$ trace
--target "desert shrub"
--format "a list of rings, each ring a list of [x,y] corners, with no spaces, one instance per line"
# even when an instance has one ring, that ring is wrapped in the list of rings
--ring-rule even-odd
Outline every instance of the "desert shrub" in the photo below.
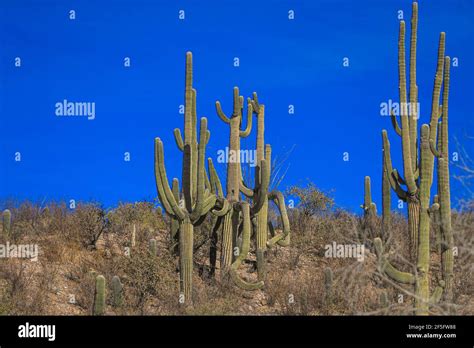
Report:
[[[138,202],[134,203],[122,203],[116,208],[110,211],[107,215],[108,218],[111,223],[111,231],[119,234],[129,230],[133,224],[135,224],[145,230],[152,230],[157,231],[166,227],[163,216],[155,206],[153,202]]]
[[[57,268],[48,264],[33,262],[27,260],[16,259],[4,261],[0,265],[0,313],[15,315],[35,315],[46,314],[46,308],[49,293],[56,279],[57,273]],[[36,268],[36,271],[32,270]]]
[[[178,303],[177,280],[176,266],[172,258],[165,253],[158,256],[151,255],[148,249],[144,248],[141,249],[137,248],[131,253],[130,257],[121,258],[121,270],[123,274],[122,279],[126,289],[125,296],[129,309],[133,311],[138,310],[139,314],[145,314],[149,312],[148,305],[154,301],[158,311],[170,306],[173,307]]]
[[[81,242],[83,246],[95,248],[97,242],[109,225],[105,210],[99,205],[95,203],[90,203],[88,204],[79,204],[72,215],[72,218],[70,226],[70,235],[77,240]]]
[[[307,185],[303,187],[299,186],[291,186],[285,191],[288,196],[296,197],[298,201],[297,208],[304,216],[313,216],[321,213],[330,211],[334,205],[334,200],[329,195],[325,193],[316,186],[313,182],[309,181]]]

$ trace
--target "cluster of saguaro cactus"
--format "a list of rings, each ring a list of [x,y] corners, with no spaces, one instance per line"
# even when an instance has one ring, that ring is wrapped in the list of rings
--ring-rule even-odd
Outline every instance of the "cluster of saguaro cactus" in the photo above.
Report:
[[[178,181],[175,177],[170,188],[164,164],[163,144],[159,137],[155,139],[155,172],[158,195],[164,209],[171,219],[171,251],[179,252],[180,264],[180,288],[186,302],[191,301],[193,260],[193,228],[202,224],[209,216],[213,227],[210,236],[210,261],[211,275],[215,272],[217,260],[217,248],[219,237],[219,230],[221,230],[221,251],[220,264],[221,276],[229,275],[237,285],[244,289],[251,290],[261,288],[264,283],[264,253],[266,248],[277,244],[286,246],[289,242],[289,224],[283,195],[279,192],[268,192],[270,177],[271,147],[264,144],[264,106],[259,103],[256,94],[247,99],[247,124],[245,129],[241,129],[244,105],[244,98],[240,96],[238,88],[234,88],[233,112],[229,118],[222,110],[220,103],[216,102],[217,115],[230,127],[229,145],[230,153],[237,154],[237,160],[228,160],[227,166],[226,195],[211,158],[207,158],[208,172],[205,167],[206,147],[210,138],[206,118],[201,118],[199,133],[197,125],[196,91],[193,87],[193,75],[192,54],[188,51],[186,59],[184,139],[179,129],[174,130],[175,141],[183,155],[181,188]],[[246,187],[242,179],[242,170],[240,160],[240,139],[250,135],[252,127],[252,118],[255,113],[257,120],[257,164],[255,174],[255,185],[253,189]],[[248,257],[253,229],[256,235],[257,253],[258,281],[254,283],[248,282],[241,278],[237,271],[242,262]],[[268,201],[274,201],[280,212],[283,228],[281,233],[276,234],[268,219]],[[243,199],[242,194],[248,197],[249,203]],[[272,239],[267,239],[269,233],[273,234]]]
[[[451,218],[448,157],[448,104],[450,73],[450,58],[445,55],[445,32],[440,33],[438,52],[437,66],[432,97],[431,119],[429,124],[422,124],[420,132],[420,139],[418,139],[418,86],[416,80],[416,57],[418,14],[418,5],[415,1],[412,8],[409,75],[409,102],[407,102],[407,86],[405,52],[405,22],[400,20],[398,48],[400,110],[401,127],[395,114],[391,112],[392,125],[397,135],[401,138],[402,146],[403,174],[392,168],[390,145],[386,130],[382,130],[383,148],[383,203],[384,229],[388,229],[390,222],[390,187],[400,199],[407,203],[411,261],[416,265],[416,270],[413,274],[397,270],[385,257],[381,238],[374,239],[375,248],[380,260],[380,268],[387,276],[400,283],[414,285],[416,314],[428,314],[430,303],[439,301],[442,295],[446,301],[450,301],[452,297],[453,265],[453,239],[451,225]],[[440,247],[443,275],[432,295],[430,297],[430,225],[438,215],[439,210]],[[434,175],[434,161],[437,157],[438,181],[438,197],[430,208],[431,187]],[[441,89],[442,93],[442,104],[440,105]]]

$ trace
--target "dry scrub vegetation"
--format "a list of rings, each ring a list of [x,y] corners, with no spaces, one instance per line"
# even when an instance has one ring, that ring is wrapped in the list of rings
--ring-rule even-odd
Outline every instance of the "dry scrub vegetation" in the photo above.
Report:
[[[361,230],[365,228],[362,217],[333,207],[333,200],[310,185],[304,188],[290,188],[289,193],[302,199],[300,205],[288,211],[293,233],[291,247],[268,250],[266,284],[263,290],[248,292],[220,280],[218,270],[213,277],[206,262],[211,245],[207,227],[196,228],[193,305],[184,307],[178,303],[179,283],[177,258],[170,252],[169,221],[159,213],[152,202],[122,204],[112,210],[106,210],[96,203],[79,204],[73,211],[63,203],[49,205],[45,207],[28,202],[4,202],[2,207],[10,209],[12,216],[10,244],[39,244],[38,262],[21,259],[0,259],[0,314],[9,315],[90,315],[92,311],[96,275],[103,274],[107,283],[107,315],[175,315],[186,314],[209,315],[259,315],[266,314],[289,315],[381,315],[412,314],[411,291],[392,283],[377,271],[377,259],[371,247],[370,239],[366,241],[365,260],[360,262],[353,258],[325,258],[325,245],[335,242],[341,244],[360,243]],[[473,240],[474,222],[474,205],[470,201],[461,211],[453,212],[453,228],[458,254],[455,260],[455,291],[454,308],[457,315],[474,314]],[[406,262],[408,255],[406,218],[394,213],[390,235],[384,236],[392,262],[406,271],[414,266]],[[117,274],[125,288],[123,303],[118,307],[111,306],[111,279]],[[255,256],[251,253],[243,270],[250,278],[255,277]],[[149,242],[152,238],[157,240],[157,256],[149,253]],[[442,304],[431,309],[433,314],[446,313]],[[132,248],[131,236],[134,224],[136,229],[136,242]],[[332,283],[327,278],[324,271],[329,267],[332,271]],[[7,242],[2,232],[0,244]],[[376,227],[380,227],[381,221],[375,221]],[[433,278],[439,273],[434,268]],[[433,246],[433,258],[437,257]]]

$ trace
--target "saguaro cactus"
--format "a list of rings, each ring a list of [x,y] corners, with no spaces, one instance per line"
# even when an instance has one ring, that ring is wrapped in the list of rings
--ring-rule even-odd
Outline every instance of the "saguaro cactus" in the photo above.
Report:
[[[104,276],[100,275],[99,274],[96,278],[95,294],[94,295],[93,314],[96,315],[101,315],[105,314],[106,302],[106,281]]]
[[[435,145],[435,137],[430,137],[430,148],[433,155],[437,157],[438,181],[438,197],[433,201],[439,205],[439,216],[433,216],[439,218],[440,242],[440,249],[442,261],[443,278],[445,282],[444,300],[448,301],[452,301],[453,293],[453,271],[454,267],[453,252],[454,244],[451,223],[450,183],[449,176],[449,160],[448,137],[448,105],[450,77],[450,58],[446,56],[445,61],[444,74],[443,101],[441,109],[441,116],[440,131],[438,135],[438,149]]]
[[[220,102],[216,100],[216,110],[218,115],[223,122],[229,125],[230,130],[229,143],[229,156],[227,166],[227,183],[226,198],[231,203],[240,201],[240,187],[239,183],[240,179],[240,138],[246,137],[250,134],[252,126],[252,106],[248,102],[247,119],[247,125],[246,129],[241,130],[242,120],[242,113],[244,105],[244,98],[240,96],[238,87],[234,87],[233,92],[233,111],[230,117],[227,117],[222,110]],[[222,231],[222,242],[221,265],[224,275],[228,272],[232,264],[234,248],[237,244],[239,213],[231,208],[224,217]]]
[[[155,256],[157,256],[158,249],[157,248],[157,240],[152,238],[152,239],[149,240],[149,249],[150,255]]]
[[[122,306],[123,302],[123,286],[118,276],[114,276],[112,279],[112,285],[111,283],[113,295],[112,302],[112,303],[114,307],[118,307]]]
[[[219,101],[215,102],[217,113],[221,120],[230,125],[230,153],[235,155],[236,160],[229,159],[227,167],[228,172],[227,181],[227,199],[231,203],[241,199],[240,192],[251,199],[250,216],[252,221],[251,228],[255,227],[258,282],[253,287],[262,286],[265,278],[265,248],[278,244],[284,246],[288,245],[290,240],[289,222],[283,195],[278,191],[268,192],[271,167],[271,146],[264,143],[264,105],[259,103],[257,94],[253,92],[253,99],[247,98],[247,127],[242,131],[243,96],[239,96],[239,90],[235,86],[233,99],[234,105],[232,116],[228,118],[223,112]],[[257,148],[256,153],[257,165],[255,169],[255,184],[253,189],[246,186],[243,179],[240,158],[240,138],[246,137],[250,134],[252,126],[252,113],[257,116]],[[239,225],[235,211],[229,211],[224,218],[223,224],[222,253],[221,264],[224,270],[228,268],[233,255],[232,250],[236,247]],[[268,207],[269,201],[274,201],[279,211],[283,227],[283,232],[275,235],[268,241],[268,232],[274,231],[268,218]],[[242,282],[235,282],[241,287]]]
[[[381,309],[382,315],[387,315],[388,311],[388,308],[390,305],[388,298],[387,292],[385,291],[381,292],[379,298],[379,302]]]
[[[133,224],[131,234],[130,241],[130,245],[133,249],[136,245],[136,224]]]
[[[446,298],[451,298],[452,290],[452,271],[453,267],[451,222],[450,222],[449,171],[447,162],[448,120],[449,75],[450,59],[445,56],[445,33],[440,33],[437,65],[433,91],[430,123],[421,126],[421,139],[417,140],[418,100],[418,88],[416,82],[416,49],[417,39],[418,5],[414,1],[411,24],[410,57],[410,82],[409,99],[410,113],[407,113],[405,49],[405,23],[401,20],[399,34],[399,86],[401,110],[401,128],[395,115],[391,113],[392,124],[396,133],[401,137],[402,145],[404,176],[392,167],[390,146],[386,130],[382,131],[384,154],[384,179],[388,181],[399,198],[408,203],[408,221],[410,234],[411,256],[417,268],[414,274],[399,271],[385,258],[381,240],[377,238],[374,242],[380,261],[380,270],[396,281],[414,286],[415,294],[415,308],[417,314],[428,314],[430,303],[438,302],[444,290]],[[441,219],[442,243],[443,278],[430,297],[429,283],[430,263],[430,221],[435,218],[435,213],[429,214],[438,210],[443,210]],[[435,155],[438,157],[438,189],[439,201],[430,206],[431,187],[433,179]],[[443,106],[439,106],[442,84],[443,86]],[[438,135],[438,120],[442,115],[441,128]],[[417,145],[419,145],[419,160]],[[434,146],[437,141],[438,149]]]
[[[325,295],[325,301],[328,306],[332,301],[333,297],[333,272],[331,268],[330,267],[326,267],[324,271],[324,275]]]
[[[255,290],[260,288],[265,284],[260,280],[254,283],[247,282],[243,280],[239,277],[237,273],[237,269],[247,256],[249,252],[250,241],[251,225],[250,210],[248,202],[242,202],[235,205],[235,211],[241,211],[243,220],[242,239],[242,246],[239,254],[231,266],[230,274],[234,282],[241,288],[247,290]]]
[[[6,209],[7,210],[4,210],[2,214],[3,222],[3,233],[5,236],[5,238],[10,238],[11,236],[11,214],[10,210]]]
[[[387,170],[384,158],[382,158],[383,165],[382,176],[382,228],[381,233],[377,235],[383,239],[387,239],[391,221],[391,202],[390,185],[387,174]],[[364,212],[364,230],[369,230],[370,231],[369,238],[374,238],[376,233],[374,230],[375,217],[377,216],[377,211],[376,204],[372,201],[370,176],[366,176],[364,180],[364,202],[361,206]],[[363,241],[367,236],[367,232],[364,231]]]
[[[364,180],[364,202],[361,206],[364,212],[363,225],[360,238],[361,242],[365,243],[367,239],[375,238],[375,220],[377,213],[376,204],[372,201],[371,188],[371,184],[370,177],[366,176]]]
[[[196,92],[192,87],[192,55],[189,51],[186,56],[185,112],[184,141],[178,128],[174,131],[176,143],[183,153],[182,192],[183,199],[179,201],[176,196],[179,190],[179,182],[177,178],[173,179],[174,192],[170,187],[165,169],[163,144],[160,138],[155,138],[155,170],[156,184],[159,198],[166,212],[180,224],[176,232],[179,236],[180,278],[180,288],[186,302],[190,302],[192,293],[193,247],[193,227],[200,224],[216,202],[216,196],[211,193],[209,189],[205,187],[208,180],[204,162],[206,147],[210,137],[210,133],[207,129],[207,119],[203,117],[200,121],[199,143],[197,142],[196,97]]]
[[[261,165],[256,167],[255,174],[255,185],[253,190],[246,187],[244,182],[241,177],[241,192],[248,197],[252,197],[255,202],[263,199],[263,204],[255,203],[252,211],[255,216],[255,222],[257,254],[257,268],[260,281],[265,279],[265,252],[268,246],[270,248],[277,244],[281,246],[288,246],[290,242],[290,227],[284,198],[282,193],[276,190],[266,193],[267,185],[265,181],[265,174],[270,180],[271,172],[271,148],[269,144],[265,145],[264,135],[265,117],[265,106],[259,102],[257,93],[253,92],[253,97],[250,101],[253,111],[257,118],[257,138],[256,142],[257,154],[257,163],[262,163]],[[273,201],[279,212],[282,225],[282,232],[278,234],[273,234],[271,239],[268,239],[268,233],[274,231],[271,221],[268,220],[269,201]],[[263,168],[263,161],[264,159],[268,168]]]

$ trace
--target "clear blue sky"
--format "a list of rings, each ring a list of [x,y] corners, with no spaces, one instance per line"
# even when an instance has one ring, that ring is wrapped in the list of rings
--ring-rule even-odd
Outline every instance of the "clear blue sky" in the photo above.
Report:
[[[0,198],[40,200],[97,200],[109,207],[123,201],[153,199],[156,195],[153,167],[153,143],[156,135],[164,139],[168,176],[180,176],[180,154],[174,143],[172,130],[183,125],[183,116],[177,111],[184,98],[184,73],[185,51],[194,53],[194,85],[198,93],[198,115],[208,117],[211,134],[208,155],[214,157],[228,143],[228,128],[215,116],[214,103],[218,98],[229,113],[231,107],[232,87],[237,84],[245,97],[255,90],[266,107],[266,141],[272,145],[274,155],[281,155],[295,145],[288,162],[290,166],[281,188],[294,184],[304,184],[307,177],[324,190],[332,190],[337,205],[357,212],[363,197],[364,175],[372,176],[375,202],[380,203],[381,129],[389,129],[395,166],[400,168],[399,141],[392,130],[389,118],[380,116],[380,103],[398,98],[397,58],[398,10],[402,10],[409,23],[412,2],[407,0],[193,1],[123,0],[110,1],[0,0]],[[419,7],[418,81],[422,122],[429,118],[439,32],[447,32],[447,55],[459,58],[459,67],[452,68],[450,106],[450,135],[463,141],[466,134],[473,136],[474,26],[474,0],[420,0]],[[96,102],[96,119],[55,117],[55,103],[63,100]],[[463,195],[459,185],[453,184],[453,201]],[[123,67],[124,57],[131,57],[131,68]],[[233,57],[240,57],[240,68],[233,67]],[[185,10],[185,21],[178,20],[179,9]],[[76,10],[76,20],[69,20],[69,10]],[[131,152],[131,162],[124,162],[124,152]],[[295,115],[288,115],[289,104],[295,105]],[[295,21],[288,20],[288,12],[295,10]],[[343,57],[349,57],[350,67],[343,67]],[[21,57],[21,68],[15,67],[15,57]],[[21,152],[21,162],[15,162],[15,152]],[[343,152],[349,152],[350,160],[343,162]],[[244,141],[243,148],[251,146],[254,141]]]

